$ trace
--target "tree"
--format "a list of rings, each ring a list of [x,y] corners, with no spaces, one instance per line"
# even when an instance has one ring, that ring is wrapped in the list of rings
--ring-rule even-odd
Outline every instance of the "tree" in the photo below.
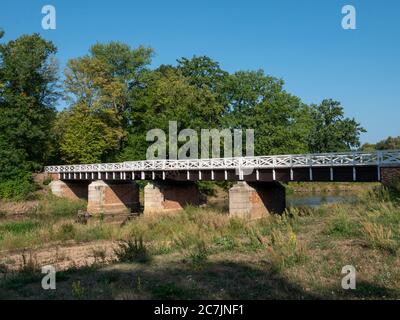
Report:
[[[376,144],[376,149],[379,150],[391,150],[400,149],[400,136],[396,137],[391,137],[391,136],[386,139],[381,141]]]
[[[346,151],[356,148],[360,146],[360,142],[359,138],[361,133],[366,132],[355,119],[345,118],[343,108],[339,102],[330,99],[328,100],[323,100],[320,105],[313,105],[312,108],[313,128],[309,140],[309,145],[310,151],[316,153]]]
[[[65,72],[65,87],[67,94],[67,100],[71,103],[70,110],[61,115],[58,122],[66,120],[62,130],[58,130],[58,134],[62,159],[70,163],[74,161],[85,162],[90,160],[103,161],[110,160],[122,149],[129,125],[129,116],[131,112],[130,93],[136,87],[141,85],[141,78],[151,60],[152,49],[141,47],[133,49],[127,45],[117,42],[111,42],[107,44],[97,44],[92,46],[88,55],[69,61]],[[79,152],[74,142],[79,140],[78,144],[85,142],[89,144],[82,146],[83,152]],[[84,155],[88,152],[94,156]]]
[[[270,76],[266,76],[262,70],[256,71],[240,71],[235,73],[229,77],[226,87],[226,94],[229,100],[228,111],[224,118],[224,126],[233,129],[254,129],[255,139],[255,154],[260,155],[286,153],[293,153],[306,152],[308,147],[306,139],[309,133],[311,119],[308,107],[301,103],[300,99],[290,94],[283,90],[283,81]]]
[[[224,103],[224,87],[229,73],[221,69],[219,63],[206,56],[194,56],[190,59],[183,57],[177,60],[178,63],[177,68],[181,73],[184,77],[188,79],[189,84],[193,85],[201,89],[205,88],[216,94],[220,103]]]
[[[393,137],[389,136],[388,138],[378,142],[379,143],[374,144],[366,143],[361,146],[361,150],[364,151],[384,150],[393,150],[400,149],[400,136],[396,137]]]
[[[132,111],[130,115],[130,127],[127,146],[123,151],[119,159],[121,160],[136,159],[144,159],[148,144],[145,140],[146,132],[151,129],[158,128],[168,132],[169,121],[178,121],[178,131],[185,128],[190,128],[195,130],[199,133],[201,128],[218,128],[224,110],[223,106],[218,103],[216,95],[206,87],[200,88],[191,84],[189,80],[183,76],[179,69],[169,66],[160,66],[159,68],[147,74],[145,78],[143,87],[137,89],[132,91],[131,99]]]
[[[39,169],[48,156],[48,135],[55,116],[54,103],[58,97],[57,88],[57,66],[54,59],[56,48],[52,43],[41,38],[37,33],[33,35],[25,35],[13,41],[0,45],[0,139],[4,147],[18,155],[18,165],[22,162],[26,162],[29,169]]]
[[[80,105],[78,104],[71,108],[60,113],[57,118],[55,129],[56,134],[59,138],[59,148],[61,159],[65,163],[69,164],[76,163],[96,163],[106,161],[108,154],[118,147],[118,143],[123,135],[122,129],[108,125],[108,121],[102,120],[108,116],[107,110],[94,113],[84,104]]]

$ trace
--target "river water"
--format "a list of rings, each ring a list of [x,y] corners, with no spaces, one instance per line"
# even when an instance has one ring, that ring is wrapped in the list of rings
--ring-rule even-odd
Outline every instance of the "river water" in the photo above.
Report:
[[[287,207],[316,207],[320,206],[324,204],[347,203],[354,203],[357,199],[357,194],[352,192],[338,192],[334,193],[330,192],[315,192],[311,193],[305,192],[296,192],[289,194],[286,198],[286,203]]]

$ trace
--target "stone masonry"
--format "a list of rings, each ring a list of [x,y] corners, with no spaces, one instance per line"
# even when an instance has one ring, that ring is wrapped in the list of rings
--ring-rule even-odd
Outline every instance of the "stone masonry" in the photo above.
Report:
[[[53,180],[49,185],[52,192],[55,196],[60,197],[68,198],[73,200],[82,199],[87,199],[88,197],[88,182],[66,182],[59,180]]]
[[[135,182],[125,183],[108,183],[102,180],[91,182],[88,189],[89,194],[88,197],[88,204],[87,211],[91,214],[111,214],[130,213],[137,210],[139,206],[139,189]]]
[[[283,186],[278,183],[253,183],[249,184],[242,181],[232,187],[229,191],[229,212],[231,216],[243,218],[252,220],[261,218],[269,213],[282,213],[285,209],[286,204],[285,201],[285,190]]]
[[[154,183],[148,183],[144,189],[144,214],[172,212],[182,210],[187,205],[199,205],[200,201],[199,196],[199,192],[196,185],[190,182],[160,182]]]

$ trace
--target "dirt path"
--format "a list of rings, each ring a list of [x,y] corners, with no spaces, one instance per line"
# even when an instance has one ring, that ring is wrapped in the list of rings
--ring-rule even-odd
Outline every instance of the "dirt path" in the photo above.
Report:
[[[109,241],[96,241],[88,243],[64,245],[65,244],[32,250],[19,251],[10,253],[6,251],[0,252],[0,265],[4,266],[9,270],[16,270],[21,269],[24,265],[24,258],[26,263],[35,263],[35,266],[41,267],[47,265],[52,265],[58,270],[65,270],[72,267],[80,267],[93,264],[95,262],[109,262],[114,259],[114,249],[116,245],[115,242]]]

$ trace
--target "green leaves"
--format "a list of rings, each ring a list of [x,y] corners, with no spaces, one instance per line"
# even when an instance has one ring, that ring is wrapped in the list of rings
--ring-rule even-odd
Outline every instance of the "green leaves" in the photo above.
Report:
[[[91,47],[89,55],[69,61],[65,73],[65,88],[71,103],[69,110],[62,113],[58,118],[55,129],[59,138],[61,160],[67,163],[83,163],[105,161],[114,157],[122,151],[124,140],[130,127],[130,121],[132,110],[131,93],[139,83],[146,66],[151,61],[152,49],[141,47],[133,49],[126,45],[118,42],[111,42],[107,44],[97,44]]]
[[[361,146],[361,150],[364,151],[384,150],[393,150],[400,149],[400,136],[396,137],[393,137],[389,136],[388,138],[378,142],[379,143],[374,144],[366,143]]]
[[[25,160],[31,164],[31,169],[46,161],[47,138],[50,130],[51,123],[55,115],[54,103],[58,97],[56,89],[57,69],[53,59],[56,49],[52,43],[44,40],[38,34],[22,36],[16,40],[0,45],[0,80],[1,86],[0,91],[1,95],[0,102],[0,134],[5,142],[14,150],[20,150],[24,154]]]
[[[328,100],[323,100],[321,104],[311,106],[312,113],[313,127],[309,140],[309,147],[311,152],[330,152],[345,151],[359,147],[360,143],[359,138],[361,133],[366,131],[354,120],[356,119],[345,118],[343,108],[339,102],[330,99]]]
[[[134,48],[120,42],[98,43],[92,46],[87,55],[70,60],[65,71],[64,93],[70,107],[56,115],[54,105],[59,96],[57,81],[57,66],[54,59],[56,49],[53,44],[36,34],[23,36],[0,46],[0,179],[9,179],[14,171],[33,170],[48,162],[81,163],[120,160],[144,160],[148,144],[145,140],[147,130],[158,128],[168,131],[168,121],[178,121],[178,129],[191,128],[200,133],[200,129],[254,129],[256,155],[270,154],[339,151],[357,147],[359,143],[359,134],[365,130],[353,119],[345,118],[341,104],[332,100],[325,100],[319,105],[306,106],[298,97],[284,91],[284,81],[265,74],[263,70],[251,71],[239,71],[232,74],[222,69],[218,62],[206,56],[177,59],[177,66],[163,65],[151,71],[148,67],[154,54],[152,49],[141,46]]]

